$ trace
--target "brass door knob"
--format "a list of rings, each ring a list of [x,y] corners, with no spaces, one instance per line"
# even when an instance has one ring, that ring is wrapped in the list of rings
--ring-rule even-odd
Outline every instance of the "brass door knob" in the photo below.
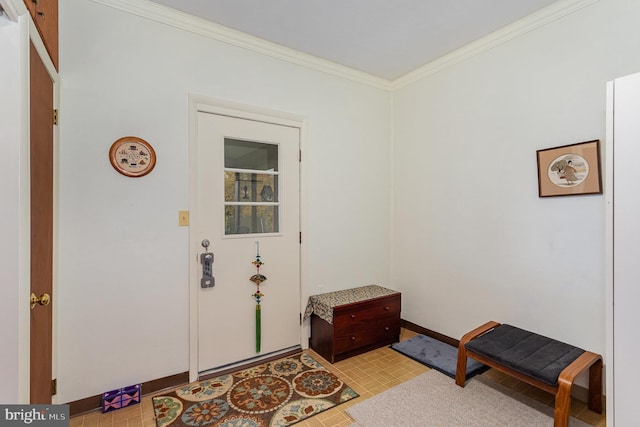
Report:
[[[42,294],[39,298],[33,293],[31,293],[30,300],[30,305],[32,310],[34,308],[36,304],[40,304],[41,306],[45,306],[49,304],[51,299],[50,295],[47,293]]]

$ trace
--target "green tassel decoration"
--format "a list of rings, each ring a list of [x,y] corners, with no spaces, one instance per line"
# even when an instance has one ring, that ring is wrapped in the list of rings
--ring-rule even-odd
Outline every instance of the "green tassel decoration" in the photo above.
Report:
[[[259,243],[260,242],[256,241],[257,246],[257,250],[256,259],[252,262],[256,267],[257,273],[251,276],[249,280],[253,282],[257,287],[256,292],[252,295],[256,301],[256,311],[255,316],[256,322],[256,353],[259,353],[261,348],[261,298],[265,295],[260,292],[260,284],[268,279],[264,275],[260,274],[260,266],[263,264],[260,258],[259,249]]]
[[[256,353],[259,353],[261,348],[261,309],[260,305],[256,305]]]

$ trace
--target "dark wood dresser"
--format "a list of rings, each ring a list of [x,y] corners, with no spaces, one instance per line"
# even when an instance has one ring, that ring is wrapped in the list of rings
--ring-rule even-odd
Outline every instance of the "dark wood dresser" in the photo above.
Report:
[[[399,341],[400,329],[401,293],[376,285],[366,286],[311,296],[304,317],[311,317],[311,332],[310,347],[324,358],[332,363],[386,345]]]

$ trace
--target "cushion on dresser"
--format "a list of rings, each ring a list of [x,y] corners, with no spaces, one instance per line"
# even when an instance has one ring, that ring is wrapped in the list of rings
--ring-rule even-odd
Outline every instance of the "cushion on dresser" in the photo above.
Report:
[[[557,385],[560,372],[586,351],[583,349],[537,334],[506,324],[502,324],[483,335],[466,343],[467,349],[496,361],[514,370],[533,377],[553,386]]]
[[[310,296],[304,314],[304,319],[310,318],[312,313],[331,324],[333,323],[334,309],[335,307],[347,305],[358,302],[380,298],[386,296],[399,294],[399,292],[379,285],[369,285],[361,287],[352,288],[315,295]]]

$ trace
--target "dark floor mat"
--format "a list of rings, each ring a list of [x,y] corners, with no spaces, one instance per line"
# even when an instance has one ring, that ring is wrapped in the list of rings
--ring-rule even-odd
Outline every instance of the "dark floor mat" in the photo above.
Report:
[[[429,367],[437,370],[455,379],[456,371],[458,348],[424,335],[418,335],[411,338],[392,345],[391,348]],[[473,376],[486,371],[489,367],[472,359],[468,358],[466,377],[467,380]]]

